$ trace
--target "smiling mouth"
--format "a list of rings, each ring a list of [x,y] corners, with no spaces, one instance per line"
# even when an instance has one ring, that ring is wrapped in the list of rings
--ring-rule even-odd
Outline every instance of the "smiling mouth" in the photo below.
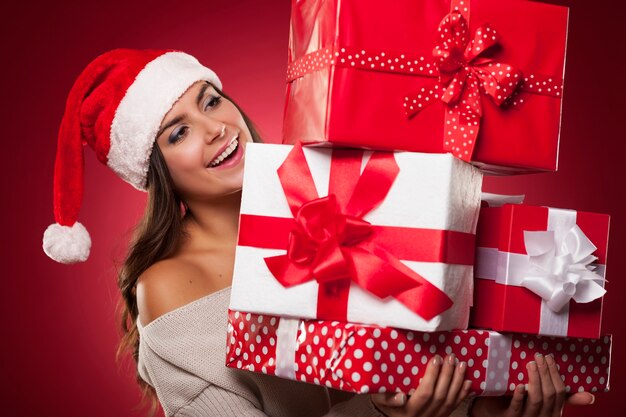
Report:
[[[228,159],[234,155],[239,145],[238,136],[232,139],[232,140],[225,150],[219,154],[216,158],[209,163],[208,167],[213,168],[218,166]]]

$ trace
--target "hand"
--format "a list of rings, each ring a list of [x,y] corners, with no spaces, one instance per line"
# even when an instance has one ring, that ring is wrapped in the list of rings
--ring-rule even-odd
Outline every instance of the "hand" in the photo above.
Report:
[[[374,394],[370,397],[375,406],[384,414],[389,417],[441,417],[448,416],[468,396],[471,384],[470,380],[464,380],[467,365],[464,361],[457,364],[456,358],[453,354],[446,357],[445,362],[438,354],[429,362],[424,376],[414,393],[408,397],[401,393],[392,393]]]
[[[566,397],[565,387],[553,358],[551,355],[545,356],[536,353],[535,360],[527,364],[528,378],[528,396],[526,397],[523,383],[517,386],[512,397],[481,397],[476,399],[470,411],[470,416],[475,417],[560,417],[565,404],[574,405],[588,405],[593,404],[595,397],[591,394],[586,392],[578,393]]]

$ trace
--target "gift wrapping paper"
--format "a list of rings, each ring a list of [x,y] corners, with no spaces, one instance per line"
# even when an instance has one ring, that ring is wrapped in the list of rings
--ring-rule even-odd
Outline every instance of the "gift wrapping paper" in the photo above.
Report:
[[[404,152],[375,152],[250,143],[246,150],[240,223],[230,304],[231,309],[293,317],[314,318],[384,325],[427,331],[467,327],[473,287],[474,235],[480,203],[481,174],[476,168],[448,154],[423,154]]]
[[[598,339],[577,339],[519,334],[501,334],[493,331],[477,330],[458,330],[446,332],[424,333],[381,327],[329,321],[295,319],[273,316],[252,314],[230,310],[229,315],[226,366],[233,368],[262,373],[357,393],[394,392],[412,393],[424,374],[428,361],[436,354],[443,356],[454,353],[459,360],[467,362],[466,378],[472,381],[471,391],[480,395],[495,395],[510,394],[517,384],[527,384],[526,362],[532,361],[535,353],[553,354],[568,392],[587,391],[591,392],[608,391],[609,381],[612,337],[608,335]]]
[[[393,6],[373,0],[300,0],[292,2],[292,7],[283,142],[330,143],[352,147],[423,152],[450,152],[489,171],[504,173],[556,170],[557,166],[568,15],[568,8],[535,2],[512,0],[395,0]]]
[[[600,337],[603,301],[605,269],[608,243],[609,215],[520,204],[505,204],[500,207],[481,207],[477,235],[475,278],[475,295],[470,322],[473,326],[501,331],[576,337],[595,338]]]

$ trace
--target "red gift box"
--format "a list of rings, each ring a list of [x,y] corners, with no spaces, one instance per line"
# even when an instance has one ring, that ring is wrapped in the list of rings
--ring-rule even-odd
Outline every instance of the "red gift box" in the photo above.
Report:
[[[469,325],[496,330],[560,336],[595,338],[600,336],[609,223],[608,215],[517,204],[506,204],[501,207],[483,207],[480,212],[477,234],[474,299]]]
[[[478,0],[414,0],[396,0],[392,7],[373,0],[306,0],[292,2],[288,79],[284,124],[284,144],[299,141],[319,143],[328,142],[351,147],[424,152],[451,152],[464,159],[498,172],[518,172],[557,169],[568,8],[524,1]]]
[[[517,384],[528,383],[525,364],[532,360],[535,353],[552,354],[563,377],[568,392],[585,391],[609,391],[611,336],[605,336],[600,339],[573,339],[515,334],[504,334],[481,330],[458,330],[447,332],[423,333],[384,327],[361,325],[340,322],[296,319],[229,311],[229,318],[226,363],[228,367],[262,373],[357,393],[390,392],[403,392],[411,394],[423,376],[429,359],[437,354],[444,356],[454,352],[459,360],[467,362],[466,378],[472,381],[471,391],[481,395],[499,395],[512,392]]]

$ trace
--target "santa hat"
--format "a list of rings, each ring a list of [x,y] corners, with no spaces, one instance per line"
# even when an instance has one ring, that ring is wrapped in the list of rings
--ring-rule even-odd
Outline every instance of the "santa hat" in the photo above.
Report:
[[[150,154],[163,118],[185,91],[197,81],[208,81],[221,90],[221,82],[215,73],[202,65],[192,56],[178,51],[117,49],[106,53],[93,60],[78,77],[69,94],[59,132],[54,177],[54,213],[56,223],[49,226],[44,233],[43,246],[45,253],[53,259],[62,263],[82,262],[88,258],[91,242],[88,232],[77,220],[83,196],[83,145],[87,144],[95,151],[98,159],[109,167],[121,178],[140,190],[145,190]]]

